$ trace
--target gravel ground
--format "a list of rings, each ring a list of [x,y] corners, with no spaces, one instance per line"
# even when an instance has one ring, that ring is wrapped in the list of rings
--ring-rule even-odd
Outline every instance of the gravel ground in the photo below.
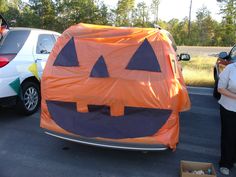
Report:
[[[178,46],[178,51],[176,51],[180,54],[181,53],[187,53],[191,55],[191,57],[202,56],[216,56],[221,52],[226,51],[224,52],[229,52],[232,47],[211,47],[189,46]]]

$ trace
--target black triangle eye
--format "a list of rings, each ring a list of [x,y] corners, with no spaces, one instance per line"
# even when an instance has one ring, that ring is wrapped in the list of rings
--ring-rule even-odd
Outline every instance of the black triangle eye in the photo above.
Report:
[[[56,66],[71,67],[75,66],[79,66],[79,62],[78,62],[75,46],[74,39],[73,36],[60,52],[57,57],[53,65]]]
[[[126,69],[131,70],[140,70],[152,72],[161,72],[161,69],[158,60],[152,47],[147,39],[144,40],[144,41],[137,50],[132,57],[126,68]]]
[[[90,74],[90,77],[98,78],[102,78],[109,77],[109,72],[108,74],[107,66],[106,64],[103,56],[100,56],[99,58],[93,67],[93,68]]]

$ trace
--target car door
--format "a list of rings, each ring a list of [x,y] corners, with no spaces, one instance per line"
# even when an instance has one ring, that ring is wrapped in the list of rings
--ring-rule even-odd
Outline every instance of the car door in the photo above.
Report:
[[[38,36],[37,45],[36,43],[36,48],[34,56],[37,65],[38,73],[39,77],[41,78],[43,71],[43,70],[45,66],[49,55],[56,41],[54,35],[52,34],[39,34]]]
[[[236,62],[236,45],[235,45],[230,52],[229,55],[230,62],[233,62],[231,63]]]

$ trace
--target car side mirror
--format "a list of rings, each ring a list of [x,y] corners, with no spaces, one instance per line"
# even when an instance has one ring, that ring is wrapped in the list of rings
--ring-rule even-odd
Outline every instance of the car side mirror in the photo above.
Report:
[[[222,52],[217,56],[222,59],[226,59],[228,57],[228,53],[226,52]]]
[[[191,59],[190,55],[185,53],[181,53],[179,56],[179,60],[185,61],[189,61]]]

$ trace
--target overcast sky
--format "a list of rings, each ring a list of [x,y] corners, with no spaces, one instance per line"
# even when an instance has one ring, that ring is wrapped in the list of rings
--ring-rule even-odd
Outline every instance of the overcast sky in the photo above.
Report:
[[[173,18],[177,18],[181,20],[185,17],[190,15],[189,14],[190,0],[160,0],[161,2],[159,8],[159,18],[162,20],[168,21]],[[219,7],[217,2],[215,1],[217,0],[191,0],[193,1],[192,8],[192,19],[194,20],[196,16],[196,11],[204,5],[211,11],[211,16],[216,20],[220,21],[221,19],[220,15],[218,15],[219,11]],[[103,0],[105,3],[111,7],[113,7],[117,5],[118,0]],[[140,2],[143,1],[150,5],[151,1],[152,0],[136,0],[136,2]]]

